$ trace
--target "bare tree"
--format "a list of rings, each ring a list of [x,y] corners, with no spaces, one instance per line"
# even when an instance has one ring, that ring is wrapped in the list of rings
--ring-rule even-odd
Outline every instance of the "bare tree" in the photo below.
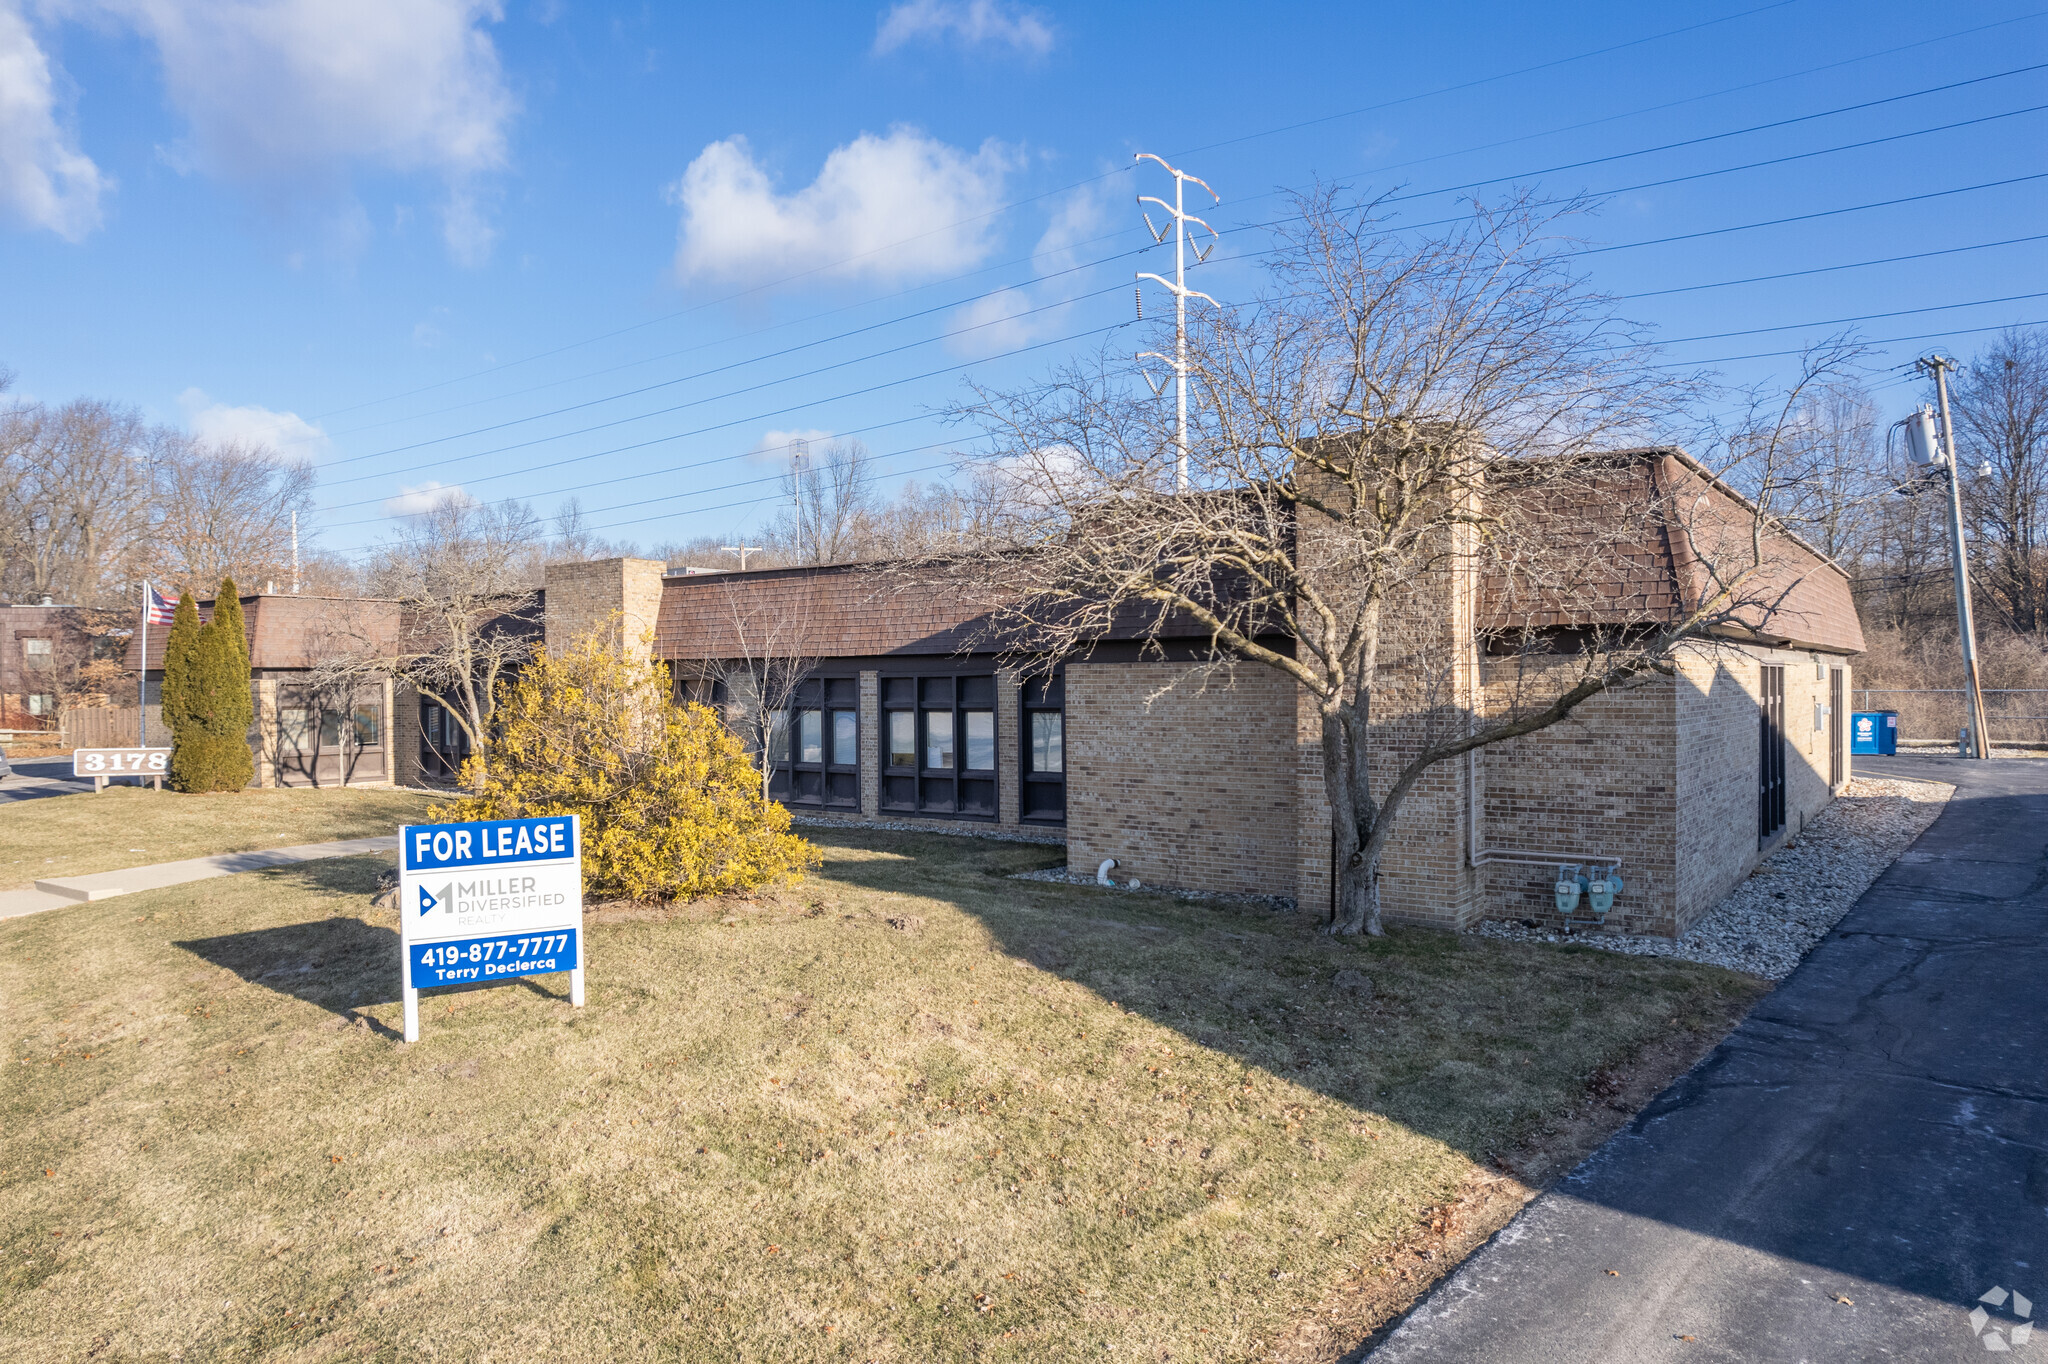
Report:
[[[157,456],[155,526],[151,536],[153,568],[158,576],[177,582],[214,582],[227,575],[252,586],[290,576],[294,512],[306,523],[306,536],[310,539],[314,473],[308,462],[282,460],[270,448],[238,442],[204,442],[167,434],[159,439]]]
[[[487,762],[498,682],[532,655],[539,630],[536,592],[528,587],[531,551],[541,536],[532,510],[520,503],[483,504],[455,499],[407,521],[378,551],[367,574],[373,592],[400,605],[395,644],[388,649],[362,648],[330,651],[356,669],[389,673],[437,704],[464,733],[474,756]]]
[[[760,762],[763,795],[768,797],[774,764],[787,756],[787,718],[800,686],[819,663],[813,618],[815,582],[806,575],[787,579],[776,592],[761,592],[724,584],[725,602],[732,632],[734,655],[711,665],[726,694],[726,723],[739,735]]]
[[[48,596],[94,606],[114,602],[148,531],[151,484],[150,433],[134,410],[101,401],[82,399],[58,407],[22,403],[0,412],[0,588],[16,599],[36,602]]]
[[[815,565],[847,562],[859,557],[865,522],[874,505],[872,458],[864,444],[856,439],[833,440],[802,455],[783,480],[782,496],[790,505],[770,524],[764,540],[787,563]]]
[[[1327,191],[1304,199],[1274,252],[1273,289],[1253,306],[1221,312],[1190,341],[1193,386],[1199,397],[1186,492],[1175,491],[1176,442],[1161,406],[1133,390],[1129,368],[1103,362],[1018,393],[984,392],[957,413],[988,437],[987,474],[1006,483],[975,554],[946,561],[978,588],[996,635],[1040,658],[1081,656],[1104,637],[1200,632],[1215,663],[1270,667],[1292,680],[1316,717],[1338,874],[1333,932],[1380,932],[1379,862],[1408,795],[1435,764],[1558,723],[1595,695],[1674,671],[1685,648],[1713,648],[1720,629],[1747,630],[1788,588],[1770,569],[1783,536],[1775,513],[1790,455],[1775,426],[1745,426],[1728,446],[1749,464],[1758,502],[1742,502],[1678,456],[1615,459],[1610,452],[1665,431],[1703,396],[1701,382],[1660,366],[1640,333],[1568,268],[1559,224],[1584,206],[1517,199],[1441,230],[1392,231],[1375,213]],[[1637,568],[1646,548],[1670,534],[1691,547],[1682,591],[1663,592]]]
[[[2004,332],[1986,353],[1957,373],[1950,392],[1961,466],[1985,472],[1963,481],[1964,500],[1977,552],[1980,586],[2013,631],[2038,637],[2048,632],[2048,498],[2048,334],[2016,329]]]

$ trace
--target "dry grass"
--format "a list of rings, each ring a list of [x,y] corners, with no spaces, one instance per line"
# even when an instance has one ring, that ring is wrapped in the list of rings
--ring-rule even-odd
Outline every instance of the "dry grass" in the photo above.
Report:
[[[104,791],[15,802],[4,806],[5,838],[0,844],[0,890],[20,888],[37,879],[84,874],[209,855],[394,833],[401,823],[422,818],[433,797],[417,792],[384,788],[251,790],[229,794],[185,795],[132,786],[111,786]]]
[[[1491,1156],[1580,1108],[1599,1074],[1680,1029],[1724,1029],[1762,987],[1711,967],[1407,931],[1361,947],[1327,945],[1302,921],[1252,910],[1006,879],[1055,855],[1042,848],[925,836],[833,831],[823,874],[793,894],[662,914],[620,907],[591,914],[589,1006],[571,1010],[563,977],[426,997],[420,1044],[397,1044],[396,950],[389,916],[368,910],[379,859],[343,859],[92,904],[0,924],[0,1125],[0,1357],[24,1360],[886,1360],[1241,1359],[1257,1355],[1345,1283],[1380,1272],[1393,1248]],[[1347,968],[1373,982],[1370,999],[1333,985]]]

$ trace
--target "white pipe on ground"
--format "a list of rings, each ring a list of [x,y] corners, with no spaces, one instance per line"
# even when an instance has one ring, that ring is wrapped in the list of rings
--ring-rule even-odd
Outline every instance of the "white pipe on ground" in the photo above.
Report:
[[[1103,886],[1113,886],[1114,884],[1109,874],[1118,864],[1115,858],[1104,858],[1098,866],[1096,876],[1097,884]]]

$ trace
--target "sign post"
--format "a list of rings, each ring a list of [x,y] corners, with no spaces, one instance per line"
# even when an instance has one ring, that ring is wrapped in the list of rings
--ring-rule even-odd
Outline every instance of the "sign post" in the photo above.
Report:
[[[526,819],[405,826],[401,829],[400,900],[404,1039],[411,1043],[419,1038],[418,990],[434,986],[497,981],[530,974],[569,971],[572,1006],[585,1005],[582,923],[580,819],[575,814]]]

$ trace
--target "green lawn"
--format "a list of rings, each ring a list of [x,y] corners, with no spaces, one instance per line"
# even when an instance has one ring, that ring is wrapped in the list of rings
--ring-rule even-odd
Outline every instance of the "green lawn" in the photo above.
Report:
[[[822,874],[794,892],[668,914],[617,907],[590,915],[588,1007],[569,1007],[564,976],[425,998],[421,1043],[400,1045],[394,918],[369,906],[381,860],[337,859],[0,922],[0,1356],[12,1360],[881,1360],[1248,1359],[1344,1284],[1375,1273],[1424,1211],[1453,1195],[1491,1154],[1579,1106],[1595,1073],[1678,1028],[1723,1029],[1763,987],[1711,967],[1406,931],[1357,947],[1327,944],[1303,918],[1007,878],[1058,855],[1044,848],[927,836],[832,831]],[[1366,975],[1372,996],[1334,988],[1339,969]]]
[[[23,887],[38,879],[77,875],[215,854],[395,833],[404,822],[420,820],[434,798],[415,791],[369,788],[252,790],[228,794],[185,795],[132,786],[111,786],[104,791],[14,802],[4,806],[5,839],[0,839],[0,891]]]

